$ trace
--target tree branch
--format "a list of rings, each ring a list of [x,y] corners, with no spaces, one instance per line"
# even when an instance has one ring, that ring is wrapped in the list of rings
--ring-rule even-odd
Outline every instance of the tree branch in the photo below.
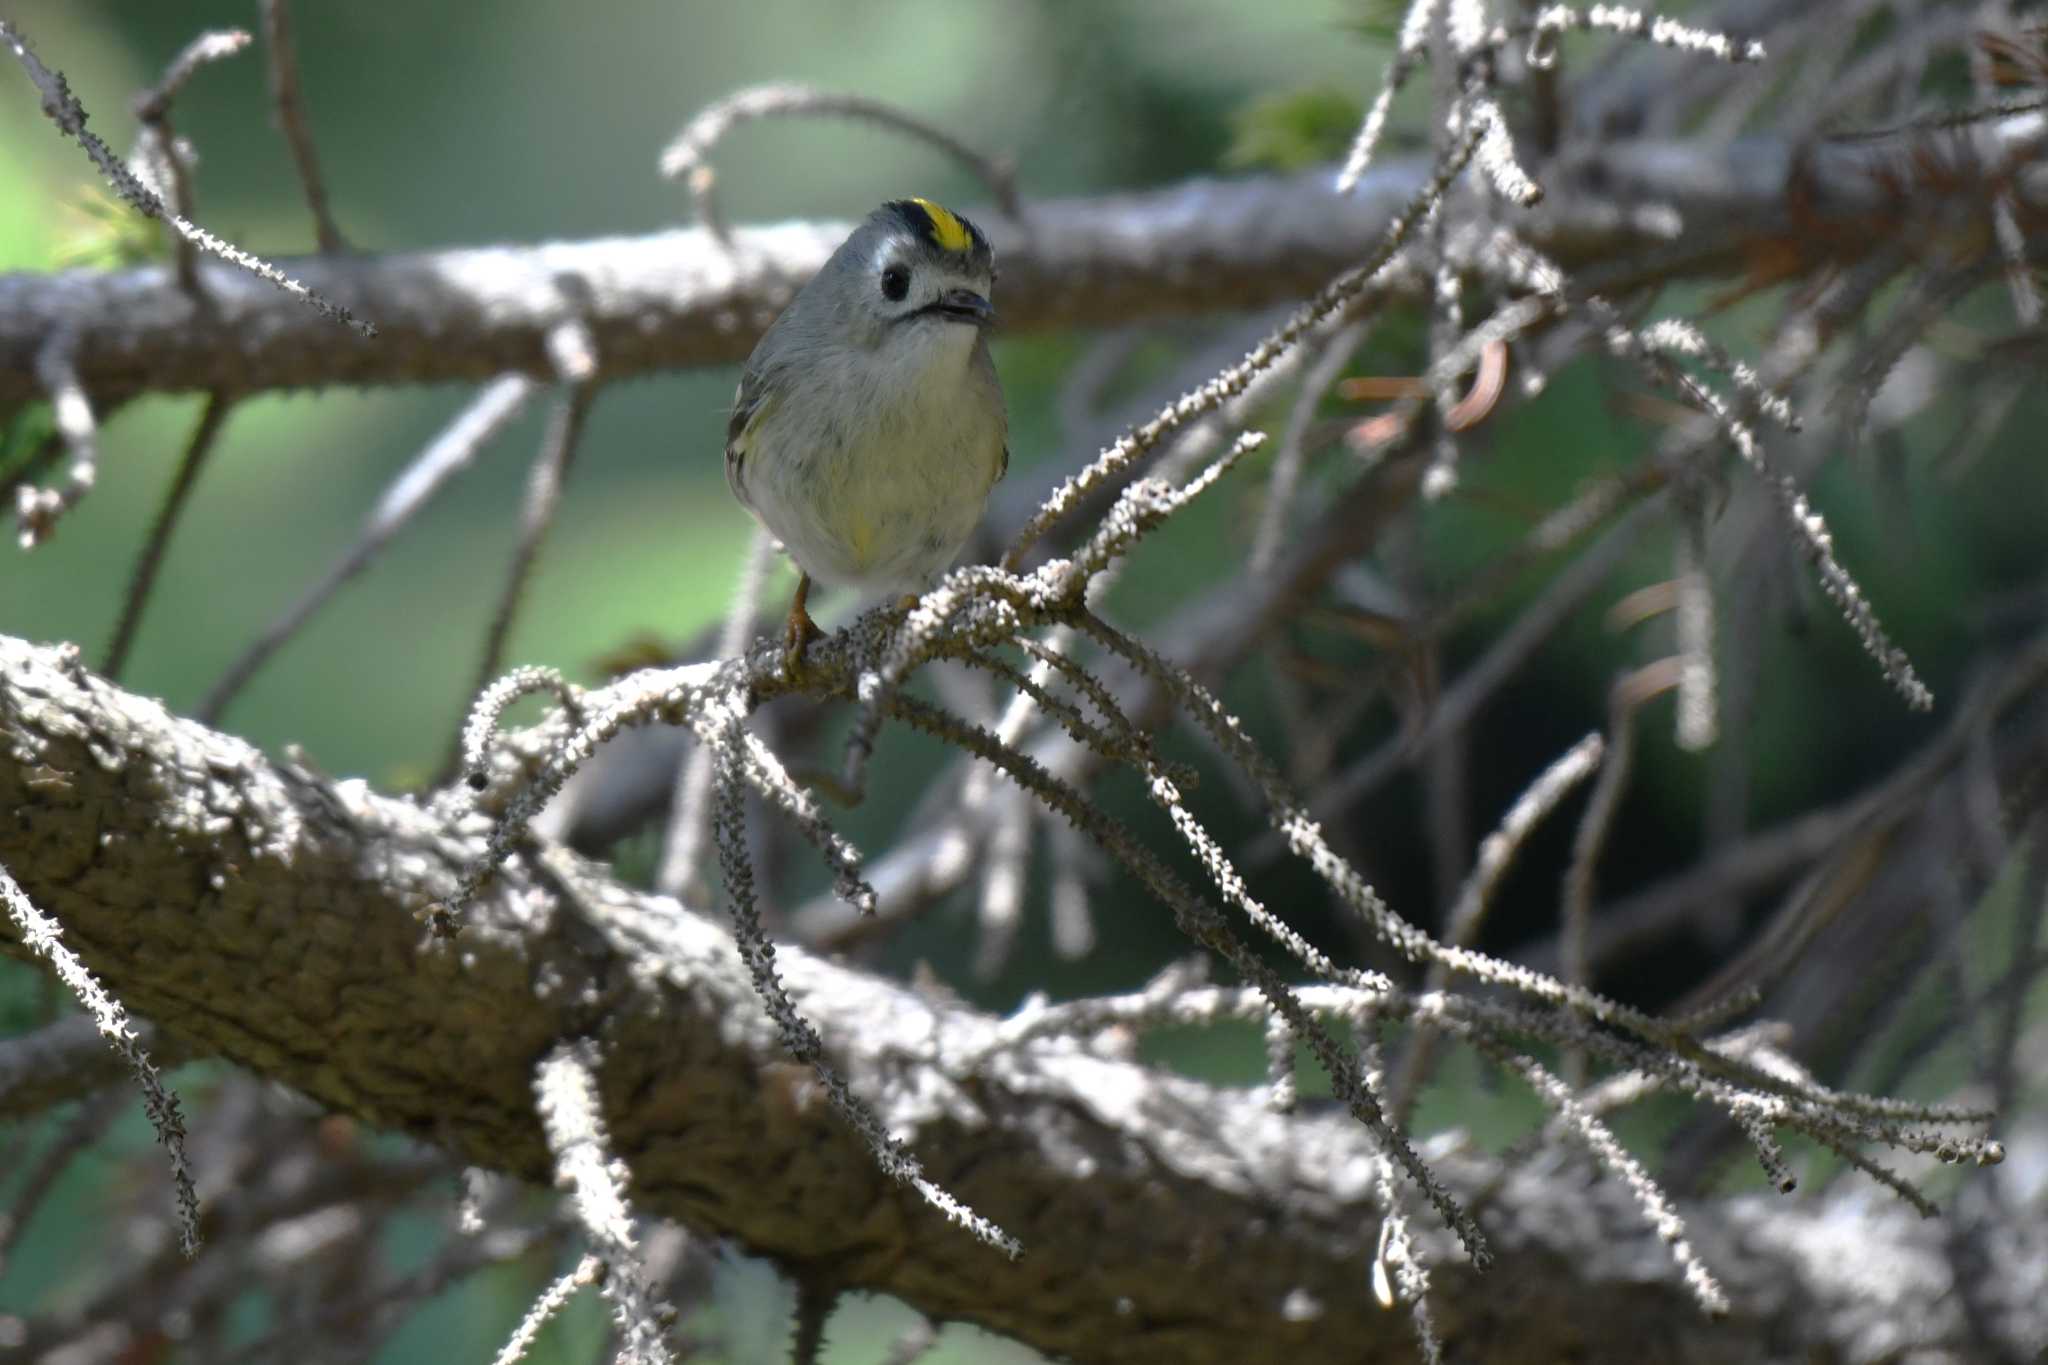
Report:
[[[768,321],[847,233],[849,224],[826,221],[736,230],[730,251],[702,228],[577,242],[295,259],[285,265],[310,288],[376,323],[375,340],[339,329],[299,302],[228,266],[200,265],[211,312],[201,312],[167,267],[0,276],[0,414],[38,396],[34,358],[57,322],[76,328],[78,377],[99,404],[138,393],[482,381],[510,372],[552,379],[545,337],[572,314],[590,325],[603,378],[743,360]],[[2029,148],[1997,142],[2002,125],[1955,137],[1939,195],[1917,187],[1903,147],[1755,137],[1720,146],[1650,139],[1602,146],[1544,168],[1545,206],[1515,220],[1525,239],[1564,266],[1600,265],[1585,283],[1609,292],[1680,275],[1726,275],[1792,254],[1808,266],[1855,259],[1879,242],[1918,241],[1913,223],[1939,215],[1945,241],[1969,236],[1962,219],[1979,218],[1988,235],[1997,192],[2006,191],[2023,227],[2048,222],[2048,167],[2016,163]],[[1001,314],[1010,331],[1118,324],[1297,300],[1352,263],[1432,173],[1420,157],[1376,166],[1351,196],[1334,195],[1327,169],[1298,176],[1188,181],[1156,191],[1031,203],[1021,229],[998,215],[985,218],[1002,265]]]
[[[1371,1200],[1374,1153],[1365,1130],[1338,1113],[1268,1113],[1255,1090],[1220,1090],[1138,1066],[1113,1049],[1052,1037],[1007,1046],[997,1019],[782,946],[777,967],[842,1072],[944,1186],[1024,1239],[1022,1263],[983,1253],[884,1175],[787,1057],[722,928],[668,900],[627,889],[557,848],[530,848],[508,861],[451,944],[432,939],[418,912],[452,892],[486,825],[453,794],[420,805],[284,764],[85,673],[75,652],[0,637],[0,809],[12,813],[4,850],[17,878],[106,985],[185,1047],[217,1052],[336,1109],[438,1145],[462,1160],[543,1182],[553,1169],[530,1088],[536,1062],[569,1039],[596,1040],[602,1113],[639,1205],[850,1287],[895,1293],[937,1319],[970,1318],[1059,1355],[1139,1361],[1354,1360],[1407,1350],[1409,1324],[1363,1292],[1381,1212]],[[1499,1181],[1485,1220],[1502,1265],[1482,1281],[1432,1228],[1433,1312],[1453,1354],[1490,1359],[1636,1360],[1649,1339],[1670,1362],[1833,1356],[1874,1330],[1933,1351],[1962,1332],[1938,1229],[1890,1206],[1740,1199],[1688,1213],[1693,1245],[1728,1287],[1732,1316],[1711,1326],[1699,1316],[1625,1192],[1603,1182],[1588,1191],[1545,1164],[1501,1171],[1489,1160],[1432,1152],[1431,1161],[1463,1198]],[[1984,1297],[2038,1335],[2048,1310],[2042,1246],[2001,1257]],[[1878,1280],[1839,1274],[1848,1238],[1862,1264],[1917,1268]]]

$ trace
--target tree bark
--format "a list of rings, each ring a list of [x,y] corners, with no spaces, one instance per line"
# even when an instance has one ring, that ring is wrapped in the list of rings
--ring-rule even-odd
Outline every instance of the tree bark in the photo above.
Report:
[[[0,638],[0,859],[110,989],[182,1047],[221,1055],[340,1111],[531,1181],[552,1169],[531,1099],[534,1064],[563,1038],[599,1040],[606,1119],[639,1205],[835,1284],[896,1294],[938,1319],[969,1319],[1063,1357],[1141,1362],[1406,1360],[1414,1350],[1406,1312],[1382,1310],[1369,1288],[1379,1223],[1368,1134],[1342,1114],[1268,1112],[1253,1092],[1202,1085],[1066,1039],[994,1048],[998,1019],[783,946],[776,963],[842,1070],[944,1187],[1024,1241],[1016,1264],[973,1241],[885,1177],[780,1044],[721,925],[674,902],[624,887],[558,849],[528,847],[488,887],[453,943],[431,938],[418,912],[450,892],[487,823],[461,796],[401,800],[264,755],[86,673],[73,651]],[[1705,1320],[1624,1191],[1562,1154],[1512,1167],[1440,1139],[1426,1155],[1465,1200],[1498,1183],[1482,1209],[1497,1268],[1476,1276],[1430,1223],[1417,1219],[1435,1264],[1431,1305],[1452,1359],[1715,1362],[1970,1358],[1943,1239],[1953,1230],[1851,1186],[1818,1200],[1734,1198],[1689,1209],[1690,1237],[1731,1293],[1732,1315]],[[1976,1294],[2015,1340],[2048,1341],[2048,1251],[2040,1228],[2010,1229]]]

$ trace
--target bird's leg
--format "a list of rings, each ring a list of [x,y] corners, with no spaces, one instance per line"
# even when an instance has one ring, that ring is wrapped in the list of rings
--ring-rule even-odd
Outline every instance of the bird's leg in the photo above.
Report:
[[[811,582],[809,575],[800,569],[799,580],[786,622],[785,669],[795,671],[809,642],[814,639],[821,638],[823,633],[808,614],[806,604]]]

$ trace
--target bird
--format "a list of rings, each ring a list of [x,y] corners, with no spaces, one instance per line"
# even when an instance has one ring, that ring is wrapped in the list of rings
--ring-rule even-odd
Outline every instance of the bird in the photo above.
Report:
[[[793,669],[819,631],[806,609],[812,584],[852,587],[865,595],[916,594],[952,564],[981,520],[989,491],[1008,469],[1005,399],[988,346],[995,267],[989,240],[970,221],[923,197],[884,202],[851,233],[764,332],[743,369],[727,431],[725,470],[732,494],[785,549],[800,573],[785,630],[786,660]]]

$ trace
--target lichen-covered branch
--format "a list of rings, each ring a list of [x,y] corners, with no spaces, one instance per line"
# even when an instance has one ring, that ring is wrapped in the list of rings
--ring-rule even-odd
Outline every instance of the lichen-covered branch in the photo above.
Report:
[[[723,928],[560,855],[507,862],[452,946],[434,941],[415,911],[452,891],[485,823],[284,765],[82,672],[71,653],[0,639],[0,794],[12,870],[106,987],[189,1047],[218,1052],[333,1109],[438,1144],[458,1160],[545,1181],[554,1169],[531,1092],[534,1059],[577,1036],[605,1047],[600,1086],[613,1151],[632,1168],[637,1206],[790,1261],[832,1261],[846,1286],[895,1292],[934,1317],[975,1319],[1053,1353],[1142,1361],[1343,1360],[1409,1349],[1411,1326],[1362,1291],[1378,1224],[1370,1135],[1346,1116],[1271,1113],[1258,1090],[1201,1086],[1059,1037],[1006,1041],[1003,1021],[781,945],[776,966],[836,1063],[943,1185],[1027,1243],[1027,1274],[999,1255],[960,1256],[961,1239],[878,1171],[782,1049]],[[1691,1246],[1722,1280],[1731,1315],[1705,1326],[1625,1192],[1433,1153],[1432,1166],[1464,1197],[1500,1181],[1483,1222],[1509,1273],[1475,1277],[1429,1223],[1432,1309],[1444,1339],[1508,1342],[1498,1359],[1638,1360],[1639,1333],[1654,1331],[1673,1362],[1768,1359],[1797,1342],[1828,1355],[1869,1331],[1935,1347],[1961,1330],[1937,1227],[1884,1200],[1794,1204],[1754,1197],[1686,1211]],[[1995,1265],[1984,1292],[2024,1329],[2044,1314],[2043,1249],[2021,1247]],[[1903,1270],[1880,1281],[1841,1276],[1830,1258],[1848,1246]],[[1228,1228],[1229,1251],[1202,1252],[1209,1229]],[[1190,1247],[1213,1260],[1213,1273],[1189,1274]]]

